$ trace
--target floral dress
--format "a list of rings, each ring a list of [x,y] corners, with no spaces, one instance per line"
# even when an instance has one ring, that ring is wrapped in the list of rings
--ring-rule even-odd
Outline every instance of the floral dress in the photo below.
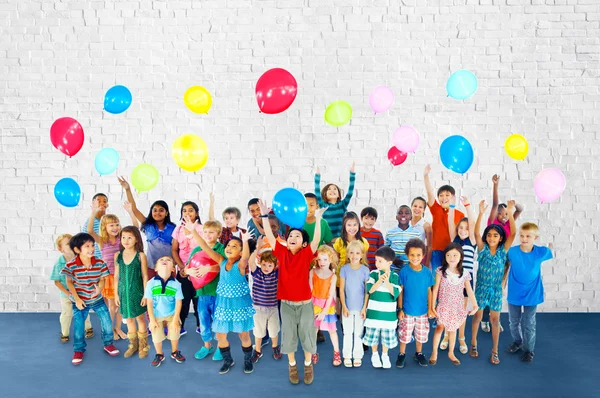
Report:
[[[230,332],[239,333],[250,331],[254,328],[254,320],[253,318],[255,313],[249,287],[245,277],[240,273],[238,262],[235,262],[229,271],[226,270],[227,259],[221,263],[220,270],[220,278],[217,286],[215,311],[213,316],[212,331],[216,333],[226,333]]]
[[[438,314],[438,323],[443,325],[447,331],[456,331],[464,322],[468,313],[465,308],[463,292],[465,281],[471,280],[471,275],[467,270],[463,270],[462,277],[457,274],[452,274],[447,271],[445,278],[439,268],[436,272],[441,278],[438,294],[438,305],[436,310]]]
[[[476,300],[480,309],[484,309],[489,306],[491,311],[501,312],[502,307],[502,282],[504,274],[505,265],[507,261],[507,252],[503,244],[497,247],[495,255],[491,254],[489,246],[486,243],[483,250],[479,253],[478,258],[479,265],[477,275],[475,294]]]

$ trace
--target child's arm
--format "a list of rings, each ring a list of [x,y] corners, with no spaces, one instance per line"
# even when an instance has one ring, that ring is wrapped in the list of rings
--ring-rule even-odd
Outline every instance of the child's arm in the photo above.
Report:
[[[524,206],[518,203],[515,203],[515,210],[514,217],[515,221],[517,220],[520,215],[523,211],[524,210]]]
[[[210,221],[215,221],[216,219],[214,215],[214,194],[211,192],[209,195],[209,201],[210,199],[209,206],[209,214],[208,216]]]
[[[469,281],[470,280],[465,280],[465,287],[468,297],[468,298],[471,303],[473,307],[473,310],[468,314],[470,315],[474,315],[478,310],[478,306],[473,290]],[[463,271],[466,272],[468,271]]]
[[[468,221],[469,229],[469,238],[472,245],[476,245],[475,230],[475,226],[476,218],[473,209],[471,205],[470,200],[467,196],[461,196],[461,200],[467,212]]]
[[[498,174],[494,174],[492,178],[493,186],[493,196],[492,205],[490,210],[490,214],[488,218],[488,223],[491,223],[490,224],[496,219],[498,211],[497,211],[499,203],[498,192],[498,187],[500,178]]]
[[[313,287],[313,281],[314,269],[311,269],[309,272],[309,286],[312,293]]]
[[[132,225],[136,227],[137,228],[139,228],[140,225],[133,211],[133,208],[131,203],[127,201],[125,201],[123,205],[126,211],[129,215],[132,221]]]
[[[118,308],[120,305],[120,299],[118,291],[119,281],[119,267],[117,259],[120,252],[116,252],[114,256],[114,296],[115,304]]]
[[[349,186],[348,191],[343,200],[345,208],[346,207],[347,208],[351,199],[352,198],[355,184],[355,161],[353,161],[353,163],[350,169]]]
[[[364,303],[360,313],[361,319],[364,320],[366,319],[366,314],[368,303],[369,297],[368,292],[367,294],[365,289],[365,292]]]
[[[270,227],[265,227],[264,229],[265,235],[267,242],[272,249],[275,250],[276,244],[276,238],[273,233]],[[262,215],[268,215],[269,211],[265,201],[261,199],[260,199],[258,203],[260,208],[261,214]],[[316,228],[315,226],[315,230],[316,232]]]
[[[249,260],[249,264],[250,272],[252,273],[256,271],[257,267],[257,260],[258,254],[263,245],[263,239],[261,236],[257,241],[256,247],[254,251],[250,256]]]
[[[176,238],[172,238],[172,247],[171,251],[172,253],[172,257],[176,265],[177,265],[179,269],[179,273],[183,278],[183,275],[181,275],[181,271],[185,268],[185,265],[181,259],[179,255],[179,243],[177,239]]]
[[[427,255],[427,263],[426,265],[430,266],[430,264],[432,253],[432,242],[433,236],[431,224],[429,222],[425,222],[424,224],[424,228],[426,236],[427,243],[426,247]]]
[[[482,217],[485,212],[487,208],[485,201],[486,200],[482,200],[479,205],[479,212],[475,225],[475,240],[476,238],[477,247],[479,251],[483,250],[484,246],[484,242],[481,236],[480,226]]]
[[[430,207],[434,205],[436,199],[434,193],[433,188],[430,181],[429,174],[431,170],[431,166],[429,164],[425,166],[424,173],[424,182],[427,193],[427,205]]]
[[[132,209],[132,213],[139,222],[143,224],[146,218],[142,212],[137,208],[136,203],[130,188],[129,184],[124,177],[118,177],[119,182],[126,193],[128,202],[131,203]],[[132,218],[133,223],[134,218]]]
[[[316,252],[320,244],[321,238],[321,221],[323,214],[329,207],[323,207],[325,208],[320,208],[315,211],[315,215],[316,221],[313,239],[310,244],[311,249],[313,254]]]
[[[71,292],[64,287],[61,282],[57,280],[53,282],[55,283],[55,284],[58,289],[67,296],[67,297],[71,295]]]
[[[455,218],[455,208],[451,206],[449,209],[448,214],[448,226],[450,237],[451,243],[455,239],[457,232],[456,233]]]
[[[321,174],[320,176],[320,171],[319,167],[316,167],[314,180],[315,188],[315,193],[319,207],[323,207],[327,205],[326,204],[323,199],[321,195],[320,180]]]
[[[88,220],[87,229],[87,233],[91,235],[99,246],[100,248],[102,247],[101,238],[94,230],[95,215],[98,211],[98,207],[96,203],[93,203],[91,212],[90,216]]]
[[[176,300],[176,302],[175,311],[173,315],[173,319],[172,321],[175,327],[173,328],[176,330],[182,326],[181,323],[180,318],[180,314],[182,306],[182,301],[183,300],[180,299]]]
[[[428,313],[433,313],[434,317],[438,317],[437,312],[435,307],[435,303],[437,299],[439,292],[439,288],[441,281],[441,276],[440,274],[436,272],[435,280],[435,284],[433,288],[433,292],[432,293],[430,288],[429,290],[428,301]]]
[[[66,279],[67,284],[70,293],[75,300],[75,303],[78,309],[81,310],[86,307],[85,303],[82,300],[78,295],[72,279],[71,277],[67,276]]]
[[[149,320],[149,329],[152,331],[158,327],[158,326],[153,310],[153,299],[151,298],[147,298],[149,299],[144,299],[146,300],[148,316]]]
[[[506,241],[504,246],[507,251],[510,247],[511,247],[516,235],[516,226],[514,216],[515,201],[513,200],[509,200],[508,203],[508,209],[507,207],[509,218],[509,223],[511,231],[510,235],[506,238]]]
[[[251,234],[248,232],[243,232],[242,234],[241,232],[241,237],[243,244],[242,254],[241,258],[238,263],[238,267],[241,275],[245,275],[246,273],[246,269],[248,265],[248,262],[250,255],[248,240],[251,238]]]
[[[402,320],[404,318],[403,303],[403,294],[404,290],[405,289],[401,288],[397,300],[398,306],[397,308],[399,309],[398,314],[398,320]]]
[[[181,224],[189,231],[193,234],[194,238],[198,243],[202,249],[202,250],[206,252],[209,257],[215,261],[220,264],[224,259],[219,253],[215,252],[197,232],[196,230],[196,226],[198,223],[198,221],[192,222],[184,219]]]
[[[437,314],[435,310],[433,294],[431,285],[428,289],[428,317],[431,318],[436,318]]]
[[[141,269],[143,282],[144,290],[146,286],[148,281],[148,273],[147,258],[145,254],[141,252],[139,254],[141,262]],[[146,299],[142,298],[141,306],[145,306],[146,304]]]
[[[349,311],[346,304],[345,289],[345,278],[340,275],[339,296],[342,309],[342,316],[347,318],[349,315]]]

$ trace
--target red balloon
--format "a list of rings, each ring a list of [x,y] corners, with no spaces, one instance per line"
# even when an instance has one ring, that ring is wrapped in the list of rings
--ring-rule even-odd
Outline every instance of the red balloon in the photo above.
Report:
[[[74,156],[79,152],[83,145],[84,141],[84,132],[80,123],[75,119],[68,117],[64,117],[56,120],[52,125],[50,129],[50,137],[52,145],[64,154],[70,157]]]
[[[275,68],[269,70],[262,75],[257,82],[255,92],[257,102],[261,112],[268,114],[275,114],[280,113],[289,108],[296,98],[297,90],[297,83],[294,77],[287,70],[279,68]]]
[[[189,266],[192,268],[208,267],[218,264],[214,260],[209,257],[204,251],[200,251],[195,254],[189,261]],[[217,272],[209,272],[202,277],[198,278],[190,275],[189,277],[195,289],[199,289],[205,286],[214,280],[218,274]]]
[[[406,161],[407,157],[407,153],[403,152],[399,150],[394,146],[393,146],[389,149],[388,154],[388,158],[392,165],[396,166],[400,165]]]

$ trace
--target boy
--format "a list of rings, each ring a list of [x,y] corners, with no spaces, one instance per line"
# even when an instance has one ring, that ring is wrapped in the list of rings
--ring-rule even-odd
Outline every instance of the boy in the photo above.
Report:
[[[402,264],[406,263],[408,259],[405,253],[405,244],[411,239],[416,238],[420,238],[422,232],[410,225],[412,218],[412,212],[409,206],[403,205],[398,208],[396,219],[399,225],[387,231],[385,238],[385,245],[391,247],[394,251],[398,259],[402,261]],[[401,269],[394,269],[397,272]]]
[[[378,215],[377,210],[372,207],[365,207],[360,214],[362,225],[361,230],[361,236],[369,242],[369,249],[367,253],[367,261],[369,265],[369,269],[372,271],[377,269],[375,263],[375,252],[380,248],[384,246],[385,242],[381,231],[374,228]]]
[[[432,224],[432,242],[430,243],[432,252],[431,258],[428,259],[430,267],[433,272],[442,264],[443,251],[448,244],[451,243],[448,224],[448,212],[450,208],[455,208],[455,191],[453,187],[449,185],[444,185],[439,188],[437,192],[437,196],[438,200],[436,201],[431,183],[429,177],[431,166],[427,165],[424,170],[424,182],[427,192],[427,204],[432,214],[433,219]],[[465,216],[461,211],[455,210],[455,215],[454,219],[456,224]]]
[[[84,320],[92,309],[98,315],[102,329],[101,333],[105,352],[112,356],[118,355],[119,351],[113,344],[113,329],[109,311],[101,294],[106,278],[109,274],[108,268],[104,262],[94,256],[94,246],[95,242],[92,236],[86,233],[78,233],[70,239],[69,246],[77,256],[63,268],[62,272],[66,277],[67,285],[74,300],[73,307],[74,337],[74,355],[72,359],[72,365],[79,365],[83,360],[85,349],[87,345],[84,338]]]
[[[94,208],[98,209],[95,215],[93,229],[96,234],[100,235],[100,223],[102,216],[106,215],[106,210],[108,207],[108,198],[105,194],[101,193],[97,193],[93,196],[91,208],[94,209]],[[99,246],[95,243],[95,248],[94,257],[97,259],[102,259],[101,252]],[[82,224],[81,232],[87,232],[89,218],[86,218],[86,221]]]
[[[228,207],[223,211],[222,215],[225,225],[222,230],[219,240],[225,247],[233,236],[241,238],[241,234],[246,232],[246,230],[242,228],[238,227],[238,225],[241,219],[241,212],[238,208],[234,207]]]
[[[372,347],[372,355],[371,360],[373,368],[382,368],[387,369],[392,368],[388,353],[389,349],[395,348],[398,344],[396,333],[397,324],[396,313],[396,303],[401,291],[397,274],[391,271],[391,266],[395,257],[394,251],[386,245],[376,250],[376,270],[370,272],[369,278],[365,285],[368,298],[366,317],[364,324],[366,330],[363,339],[363,344]],[[378,347],[380,336],[382,345],[382,356],[379,358]]]
[[[308,240],[312,241],[314,234],[316,222],[315,212],[319,207],[318,200],[316,195],[312,193],[307,193],[303,196],[305,196],[308,208],[307,216],[306,221],[302,229],[307,232],[308,236],[309,236]],[[321,240],[318,245],[328,244],[331,245],[334,241],[329,225],[325,219],[321,219]]]
[[[426,245],[419,239],[411,239],[406,243],[405,250],[407,254],[409,266],[405,266],[401,269],[399,278],[402,292],[398,298],[398,318],[400,322],[399,336],[400,340],[400,351],[395,365],[399,368],[403,368],[405,364],[405,357],[406,345],[410,343],[413,331],[416,343],[416,352],[414,358],[421,366],[427,366],[428,362],[422,351],[422,345],[428,341],[429,327],[428,317],[433,318],[432,306],[433,296],[432,288],[435,281],[429,268],[425,267],[421,263],[426,252]]]
[[[277,299],[281,300],[282,342],[282,352],[288,356],[289,368],[289,379],[292,384],[299,384],[299,377],[295,357],[295,353],[298,347],[298,339],[300,339],[304,353],[304,384],[311,384],[314,379],[314,372],[311,355],[316,353],[316,336],[314,324],[314,311],[312,301],[312,294],[309,282],[310,266],[321,241],[321,223],[322,215],[328,208],[323,208],[315,211],[316,225],[313,239],[309,245],[306,231],[294,228],[290,229],[287,239],[287,247],[280,244],[276,239],[271,229],[266,229],[266,239],[273,249],[273,253],[278,261],[279,267]],[[261,209],[261,215],[267,215],[268,209],[265,202],[261,200],[259,204]]]
[[[180,336],[180,313],[182,306],[183,294],[181,284],[175,279],[173,275],[175,271],[174,263],[172,258],[165,256],[158,259],[156,266],[157,275],[147,282],[145,290],[144,297],[147,301],[148,316],[150,321],[149,328],[152,332],[152,338],[156,353],[155,357],[151,364],[154,368],[160,366],[164,358],[162,343],[166,337],[171,341],[171,358],[178,363],[183,363],[185,358],[178,349],[178,343]],[[163,324],[167,323],[168,333],[168,337],[165,336]]]
[[[61,327],[61,342],[65,343],[69,341],[70,328],[73,316],[73,312],[72,305],[73,303],[71,294],[68,289],[65,275],[60,272],[64,268],[68,261],[72,261],[75,255],[69,246],[69,242],[72,237],[70,234],[62,234],[55,240],[56,247],[62,254],[55,264],[50,277],[60,291],[61,307],[60,323]],[[85,327],[86,339],[89,335],[93,336],[93,331],[90,319],[88,314],[85,323]]]
[[[508,303],[510,328],[513,341],[506,350],[510,353],[515,353],[521,350],[525,353],[521,358],[522,362],[529,363],[533,362],[536,334],[536,306],[544,302],[544,291],[541,273],[541,263],[553,258],[552,244],[547,247],[533,245],[539,236],[538,225],[527,222],[522,225],[519,231],[520,246],[511,247],[508,252],[510,267],[508,278]]]
[[[250,214],[251,218],[247,223],[247,228],[251,235],[253,235],[256,240],[261,236],[264,236],[263,217],[261,217],[260,210],[258,204],[259,198],[252,198],[248,203],[248,210]],[[277,233],[282,235],[285,234],[285,227],[282,225],[278,225]],[[270,213],[269,216],[269,220],[271,220],[270,216],[274,214]]]

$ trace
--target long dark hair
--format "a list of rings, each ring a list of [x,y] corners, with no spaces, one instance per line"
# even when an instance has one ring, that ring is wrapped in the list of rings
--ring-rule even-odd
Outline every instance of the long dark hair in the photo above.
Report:
[[[180,220],[183,220],[183,210],[185,206],[192,206],[196,212],[197,215],[195,220],[192,220],[192,222],[196,221],[197,220],[199,224],[202,224],[199,213],[199,209],[198,205],[194,202],[190,201],[185,201],[187,202],[182,203],[180,213]]]
[[[140,231],[137,227],[133,226],[127,226],[123,228],[122,228],[120,232],[118,237],[119,239],[120,251],[123,251],[125,249],[121,243],[120,244],[122,234],[125,233],[130,233],[134,236],[136,240],[135,247],[134,247],[137,252],[139,252],[143,253],[144,249],[144,245]]]
[[[146,227],[150,225],[157,225],[156,221],[152,217],[152,211],[155,206],[159,206],[165,209],[167,213],[165,220],[165,225],[171,225],[175,226],[175,224],[171,221],[170,216],[169,206],[164,200],[158,200],[153,203],[145,220],[141,226],[141,231],[145,231]]]
[[[459,273],[459,277],[463,277],[463,266],[464,252],[461,245],[458,243],[453,242],[448,244],[444,250],[443,255],[442,261],[441,272],[444,278],[448,277],[447,276],[446,272],[449,266],[446,260],[446,255],[449,251],[453,250],[457,250],[460,254],[460,260],[457,266],[457,269]]]
[[[507,238],[506,235],[505,231],[503,227],[497,224],[493,224],[488,225],[485,229],[482,236],[482,240],[487,244],[487,240],[486,239],[488,234],[491,230],[495,230],[499,233],[500,237],[500,241],[498,245],[498,247],[499,247],[504,244]]]
[[[345,226],[347,221],[352,220],[356,220],[358,226],[358,230],[355,236],[356,240],[362,241],[362,238],[360,228],[361,228],[360,219],[355,212],[349,211],[344,214],[342,221],[342,227],[341,238],[345,247],[349,244],[348,237]]]

